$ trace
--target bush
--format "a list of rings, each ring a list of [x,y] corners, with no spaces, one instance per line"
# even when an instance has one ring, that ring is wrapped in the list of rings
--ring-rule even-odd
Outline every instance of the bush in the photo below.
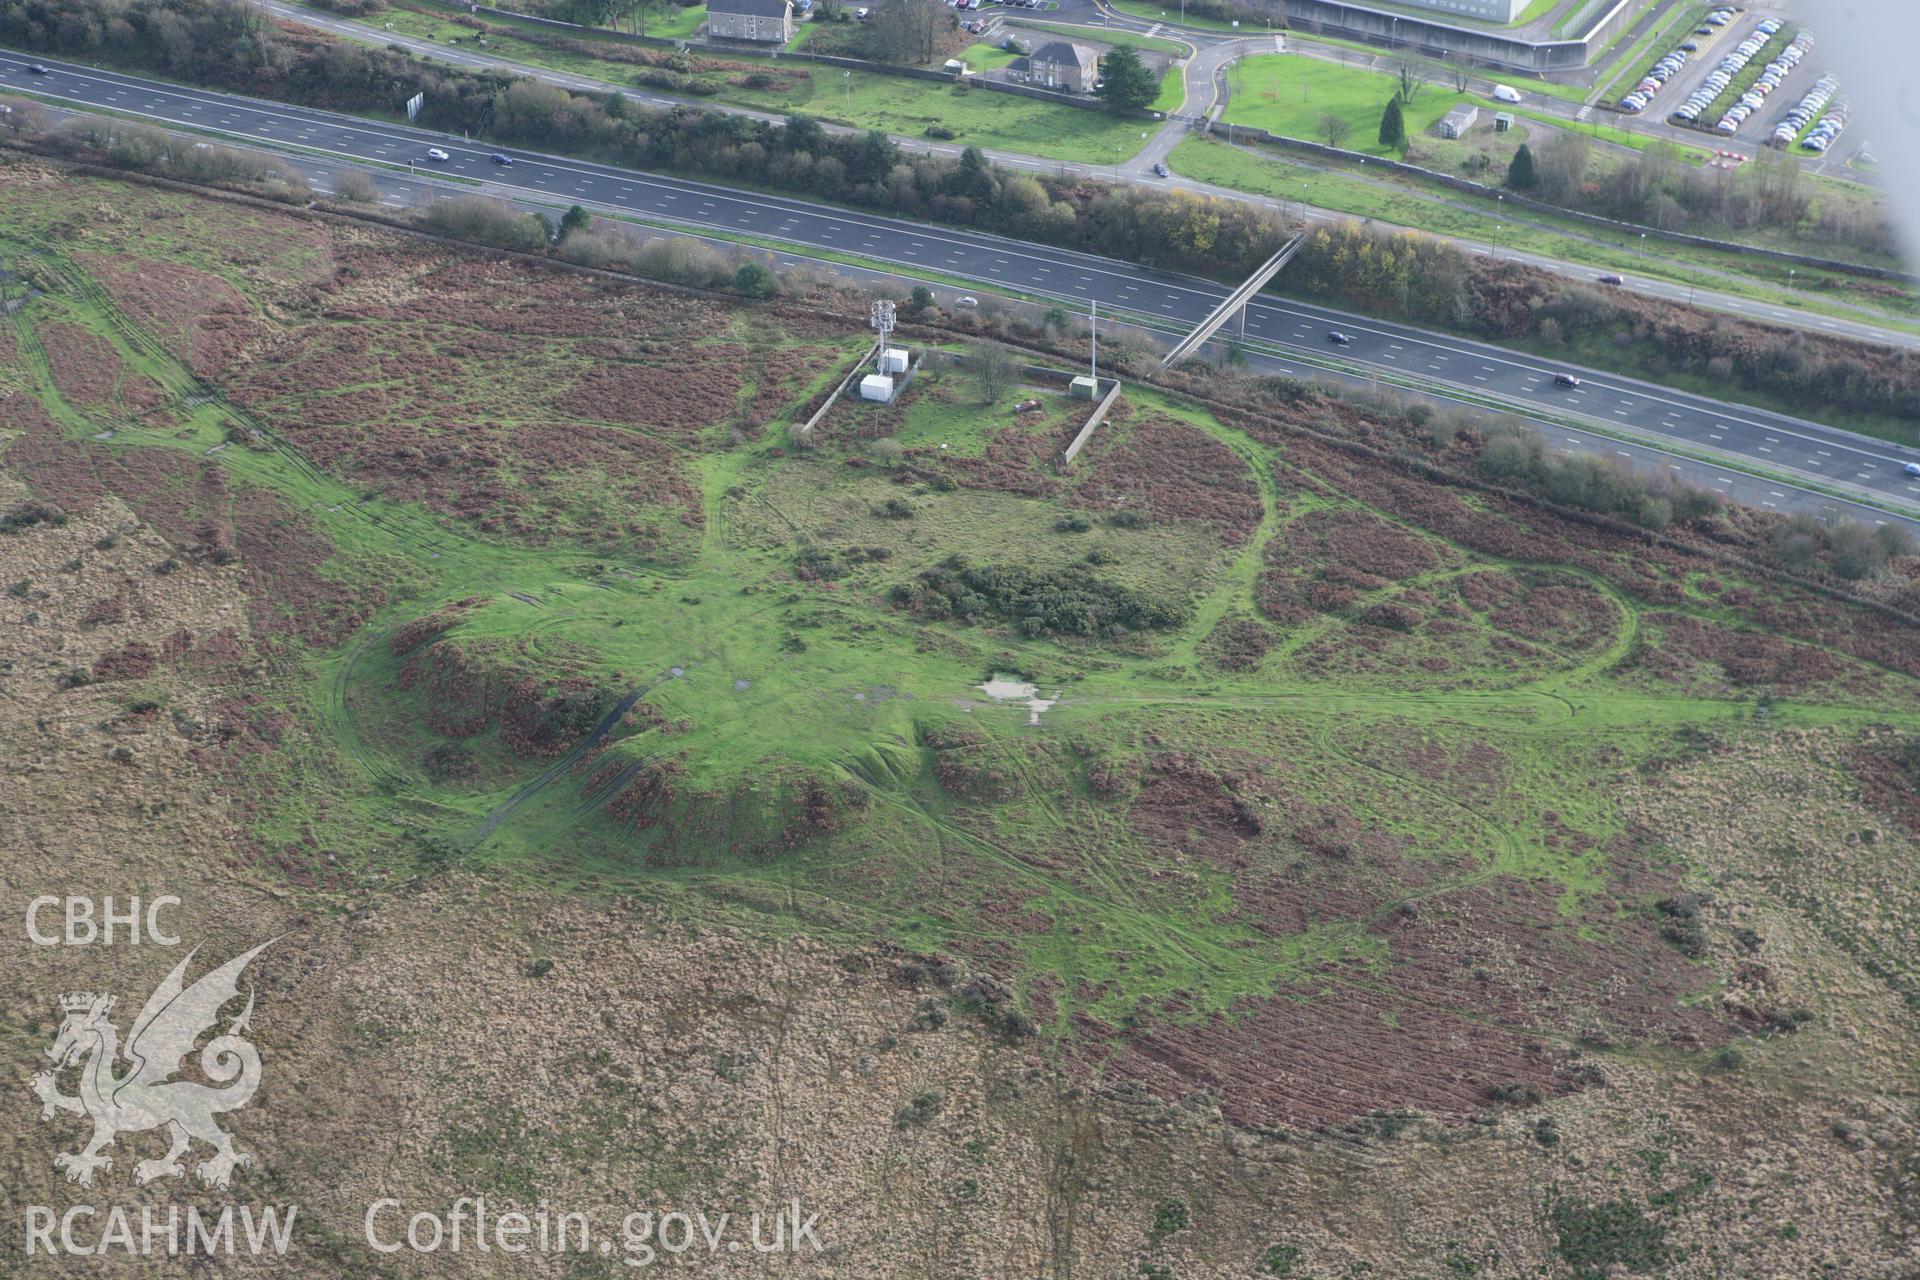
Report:
[[[518,213],[505,201],[469,195],[437,202],[429,208],[421,219],[422,224],[440,234],[517,251],[537,251],[545,248],[548,238],[545,222],[533,215]]]
[[[731,283],[734,291],[744,297],[755,299],[764,299],[772,296],[775,291],[777,282],[773,273],[767,266],[756,261],[748,261],[740,264],[733,276]]]
[[[896,1112],[895,1123],[897,1128],[921,1128],[931,1121],[944,1105],[944,1093],[935,1088],[917,1095]]]
[[[0,534],[16,534],[39,523],[55,527],[65,526],[68,518],[63,509],[53,504],[30,500],[16,505],[0,516]]]
[[[1051,572],[1039,572],[1019,565],[975,566],[956,556],[921,574],[914,582],[894,587],[891,598],[895,603],[929,617],[953,617],[967,622],[991,615],[1017,620],[1020,630],[1030,635],[1063,635],[1091,638],[1113,635],[1108,628],[1119,627],[1123,632],[1169,628],[1185,620],[1180,612],[1130,588],[1098,579],[1083,568],[1071,567]]]
[[[373,204],[379,201],[379,188],[374,179],[364,171],[350,169],[340,173],[334,184],[333,197],[336,202],[354,204]]]

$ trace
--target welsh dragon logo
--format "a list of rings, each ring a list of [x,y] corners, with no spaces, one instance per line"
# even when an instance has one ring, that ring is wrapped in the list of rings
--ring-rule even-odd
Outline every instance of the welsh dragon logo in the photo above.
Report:
[[[48,1054],[56,1068],[34,1074],[31,1087],[42,1103],[43,1122],[63,1111],[91,1118],[94,1133],[81,1152],[59,1154],[53,1162],[69,1181],[90,1187],[95,1170],[111,1168],[113,1158],[102,1153],[122,1134],[166,1127],[172,1146],[162,1158],[138,1161],[134,1172],[140,1184],[185,1173],[181,1160],[195,1138],[214,1148],[213,1156],[195,1167],[198,1178],[210,1187],[227,1188],[234,1168],[252,1161],[215,1122],[214,1115],[243,1107],[257,1090],[262,1068],[257,1048],[243,1037],[254,1005],[250,990],[245,1010],[198,1053],[199,1070],[215,1085],[168,1079],[181,1070],[203,1033],[215,1028],[221,1009],[239,994],[239,975],[272,940],[238,956],[186,987],[183,978],[194,953],[190,952],[149,997],[130,1029],[124,1055],[129,1068],[116,1074],[121,1052],[118,1032],[108,1017],[116,1002],[114,997],[87,992],[62,995],[63,1024]],[[59,1093],[57,1071],[80,1065],[79,1094]]]

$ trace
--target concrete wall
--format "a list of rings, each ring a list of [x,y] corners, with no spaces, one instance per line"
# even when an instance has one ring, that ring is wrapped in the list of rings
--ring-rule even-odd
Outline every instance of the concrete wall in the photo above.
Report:
[[[1400,0],[1400,3],[1419,8],[1435,10],[1443,16],[1463,16],[1506,23],[1515,22],[1525,10],[1528,0]]]

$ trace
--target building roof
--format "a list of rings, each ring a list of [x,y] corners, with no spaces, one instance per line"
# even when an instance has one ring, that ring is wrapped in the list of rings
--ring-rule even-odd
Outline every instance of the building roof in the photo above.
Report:
[[[1477,118],[1480,109],[1475,105],[1469,104],[1463,104],[1452,109],[1446,113],[1445,120],[1451,122],[1469,122]]]
[[[1089,47],[1065,40],[1052,40],[1036,49],[1030,56],[1030,64],[1046,63],[1077,66],[1085,72],[1097,68],[1099,55]]]
[[[791,0],[709,0],[708,10],[710,15],[715,13],[772,18],[779,18],[788,16]]]

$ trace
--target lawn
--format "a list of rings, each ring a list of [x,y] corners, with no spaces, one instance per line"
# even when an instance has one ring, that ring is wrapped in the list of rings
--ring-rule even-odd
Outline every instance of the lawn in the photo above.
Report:
[[[1634,235],[1612,234],[1548,214],[1526,211],[1523,222],[1481,211],[1492,203],[1481,199],[1468,208],[1455,207],[1448,199],[1473,201],[1473,197],[1424,191],[1408,180],[1374,179],[1292,163],[1205,138],[1184,140],[1168,157],[1174,172],[1202,182],[1458,239],[1476,251],[1492,248],[1519,250],[1611,271],[1658,278],[1771,303],[1847,316],[1858,314],[1827,302],[1818,289],[1844,304],[1863,283],[1859,277],[1802,271],[1792,280],[1798,291],[1789,294],[1786,267],[1757,258],[1666,243],[1649,248]],[[1886,305],[1886,299],[1875,289],[1857,299]],[[1911,316],[1920,305],[1910,302],[1902,311]],[[1910,329],[1912,325],[1890,320],[1889,327]]]
[[[1159,53],[1175,58],[1187,58],[1191,52],[1189,46],[1178,41],[1139,35],[1121,29],[1090,25],[1078,25],[1035,21],[1009,14],[1008,26],[1043,31],[1071,39],[1101,44],[1130,47],[1142,51]]]
[[[924,136],[931,125],[953,130],[958,143],[1089,164],[1111,164],[1135,155],[1150,135],[1152,122],[1117,119],[1099,110],[1070,107],[997,91],[838,68],[812,68],[812,77],[794,82],[788,91],[765,92],[730,86],[718,99],[767,110],[803,111],[824,121],[911,137]]]
[[[1277,135],[1325,142],[1318,122],[1326,115],[1340,116],[1352,126],[1341,146],[1376,155],[1398,155],[1400,149],[1382,146],[1377,139],[1382,113],[1399,88],[1397,77],[1293,54],[1266,54],[1235,61],[1229,73],[1230,96],[1223,120],[1260,128]],[[1449,85],[1430,83],[1419,88],[1412,105],[1404,110],[1408,135],[1424,132],[1456,104],[1483,102],[1476,95],[1456,93]]]
[[[1056,160],[1108,165],[1132,156],[1145,144],[1140,122],[1119,120],[1097,110],[1077,108],[1016,95],[885,74],[772,60],[782,70],[781,87],[754,90],[734,83],[737,73],[715,72],[704,77],[717,88],[713,102],[782,112],[803,111],[824,121],[911,137],[924,137],[930,125],[953,130],[962,144],[1023,153]],[[488,36],[487,52],[502,60],[601,79],[610,83],[632,84],[632,65],[544,47],[496,31]],[[470,43],[476,34],[423,9],[390,9],[394,30],[443,42]],[[1177,71],[1169,71],[1155,109],[1170,110],[1179,103],[1180,85]],[[764,61],[743,53],[729,57],[742,62]]]

